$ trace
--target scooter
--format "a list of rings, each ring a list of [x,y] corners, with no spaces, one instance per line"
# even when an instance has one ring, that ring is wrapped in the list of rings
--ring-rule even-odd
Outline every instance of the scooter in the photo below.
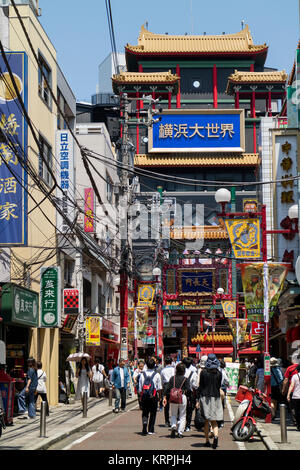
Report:
[[[267,399],[267,396],[257,389],[253,389],[242,386],[241,385],[235,398],[240,404],[237,410],[233,424],[231,428],[233,438],[237,441],[247,441],[252,437],[256,430],[257,423],[254,417],[265,419],[267,415],[271,413],[271,409]]]

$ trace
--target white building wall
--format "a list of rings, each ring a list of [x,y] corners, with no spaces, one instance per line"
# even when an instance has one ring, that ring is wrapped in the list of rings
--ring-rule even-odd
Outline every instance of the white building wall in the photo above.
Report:
[[[113,93],[111,76],[117,73],[114,64],[113,57],[112,53],[103,60],[103,61],[98,67],[98,74],[99,80],[97,93]],[[117,53],[117,57],[119,66],[120,66],[120,70],[124,70],[126,66],[125,55],[124,53]]]

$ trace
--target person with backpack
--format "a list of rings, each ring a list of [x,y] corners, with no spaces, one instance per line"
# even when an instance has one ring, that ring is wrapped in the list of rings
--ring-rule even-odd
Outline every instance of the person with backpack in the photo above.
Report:
[[[92,380],[94,387],[96,398],[101,397],[105,389],[104,384],[104,378],[108,378],[107,377],[105,370],[104,365],[101,364],[99,359],[95,359],[95,365],[93,365],[92,370]]]
[[[275,419],[277,407],[278,403],[283,403],[283,397],[281,392],[284,378],[281,370],[278,364],[277,358],[273,357],[270,359],[271,371],[271,409],[272,419]]]
[[[169,382],[164,392],[163,405],[166,407],[168,400],[170,404],[171,422],[171,438],[175,438],[177,433],[177,438],[183,438],[183,433],[185,429],[186,423],[186,416],[187,398],[191,392],[191,388],[189,378],[185,377],[186,366],[182,363],[178,363],[176,367],[176,374],[170,378]],[[179,421],[177,421],[177,415]]]
[[[140,400],[142,407],[142,434],[145,435],[149,434],[150,435],[155,434],[155,425],[158,403],[160,399],[162,391],[162,387],[161,378],[160,374],[155,370],[155,362],[152,358],[146,361],[147,370],[142,372],[140,375],[139,384],[139,388]]]
[[[196,391],[198,387],[198,376],[197,369],[193,366],[193,362],[192,358],[188,357],[183,359],[182,363],[184,364],[186,368],[185,373],[185,377],[189,379],[191,390],[191,392],[187,398],[186,417],[186,424],[185,433],[190,431],[193,412],[195,408],[196,396]]]
[[[162,369],[161,376],[163,391],[163,395],[165,395],[165,393],[164,393],[169,382],[171,377],[175,376],[175,369],[174,367],[172,358],[170,356],[166,356],[165,361],[165,367]],[[169,409],[170,409],[169,403],[168,401],[165,407],[164,405],[164,409],[165,425],[166,427],[170,427]]]

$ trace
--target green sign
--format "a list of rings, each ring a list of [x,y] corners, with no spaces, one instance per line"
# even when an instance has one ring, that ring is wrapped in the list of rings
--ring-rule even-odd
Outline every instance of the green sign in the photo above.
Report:
[[[39,317],[38,313],[39,307],[39,297],[38,293],[11,283],[2,284],[1,304],[1,315],[6,323],[18,324],[31,327],[38,327],[39,321]]]
[[[271,374],[270,357],[271,356],[266,354],[264,357],[264,375],[266,376],[270,376]]]
[[[60,289],[61,285],[60,274],[60,267],[41,267],[40,301],[41,321],[41,327],[48,328],[61,327],[61,294]]]

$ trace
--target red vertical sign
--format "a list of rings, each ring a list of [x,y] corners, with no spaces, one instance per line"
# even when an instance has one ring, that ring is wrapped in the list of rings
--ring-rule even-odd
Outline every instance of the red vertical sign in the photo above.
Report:
[[[84,231],[87,232],[94,232],[95,230],[95,224],[94,203],[94,192],[92,188],[85,188],[84,191],[85,206],[84,213],[85,211],[84,222]]]

